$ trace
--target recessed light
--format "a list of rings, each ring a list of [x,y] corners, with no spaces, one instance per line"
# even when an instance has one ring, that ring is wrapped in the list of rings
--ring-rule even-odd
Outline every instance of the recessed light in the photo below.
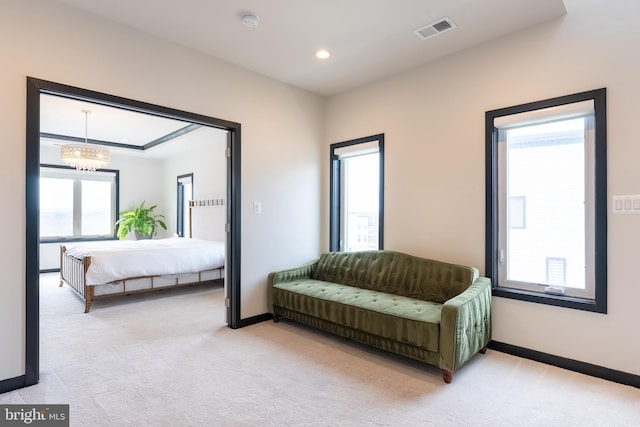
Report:
[[[316,52],[316,57],[320,59],[326,59],[330,57],[330,53],[328,50],[324,49],[321,49]]]

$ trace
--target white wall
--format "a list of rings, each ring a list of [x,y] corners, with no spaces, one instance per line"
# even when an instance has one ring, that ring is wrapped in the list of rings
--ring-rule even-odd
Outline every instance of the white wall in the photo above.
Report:
[[[317,256],[320,246],[320,150],[323,127],[323,99],[259,75],[97,18],[48,0],[0,2],[0,31],[2,66],[0,70],[0,124],[4,154],[0,159],[0,176],[6,184],[0,190],[3,208],[0,212],[1,223],[9,224],[4,233],[5,240],[12,243],[0,248],[0,268],[4,275],[0,289],[0,381],[25,374],[25,199],[26,77],[30,76],[236,122],[242,123],[242,219],[241,318],[266,313],[266,276],[271,271],[295,265]],[[263,201],[263,215],[251,215],[251,200]]]
[[[484,186],[484,113],[488,110],[604,87],[608,87],[608,195],[640,194],[640,145],[637,140],[637,101],[640,97],[638,42],[640,38],[640,2],[632,0],[564,0],[569,14],[552,22],[491,42],[328,100],[326,115],[326,144],[385,132],[385,245],[387,249],[403,250],[414,254],[474,265],[484,270],[485,193]],[[502,342],[640,375],[637,307],[640,296],[636,266],[640,247],[640,216],[612,214],[609,209],[608,232],[608,315],[598,314],[500,298],[493,298],[493,339]],[[323,152],[325,177],[324,200],[328,204],[328,146]],[[328,236],[325,218],[323,236]]]
[[[137,157],[131,157],[113,152],[111,156],[111,160],[109,168],[119,170],[119,210],[120,212],[133,210],[144,201],[146,207],[157,205],[153,212],[155,214],[167,215],[169,207],[163,204],[165,197],[165,190],[162,185],[163,169],[163,164],[160,160]],[[166,237],[170,236],[170,232],[159,229],[157,235],[158,238]],[[129,235],[126,239],[134,239],[134,235]]]
[[[169,234],[176,233],[177,217],[177,200],[176,193],[177,177],[181,175],[193,174],[194,192],[194,200],[226,199],[227,172],[226,167],[227,159],[225,153],[227,142],[227,132],[218,129],[207,127],[203,127],[197,130],[182,136],[175,142],[188,147],[193,144],[197,149],[185,149],[167,159],[163,163],[164,205],[168,207],[169,212],[165,213]],[[196,208],[192,210],[193,224],[193,237],[209,240],[226,241],[226,235],[224,225],[226,221],[226,205],[217,207]]]

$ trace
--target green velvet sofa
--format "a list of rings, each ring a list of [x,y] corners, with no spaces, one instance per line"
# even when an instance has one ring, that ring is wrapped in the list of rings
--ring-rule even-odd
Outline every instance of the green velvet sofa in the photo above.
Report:
[[[451,382],[453,373],[478,352],[484,353],[491,336],[491,287],[489,279],[480,276],[476,268],[426,259],[398,252],[382,251],[342,252],[323,253],[319,259],[294,269],[271,273],[268,278],[268,305],[275,322],[280,316],[385,350],[441,367],[445,383]]]

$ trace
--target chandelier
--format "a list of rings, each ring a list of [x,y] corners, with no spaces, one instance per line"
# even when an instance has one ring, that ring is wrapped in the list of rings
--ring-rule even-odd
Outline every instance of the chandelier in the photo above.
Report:
[[[107,166],[110,160],[110,153],[108,149],[88,143],[87,133],[88,135],[87,127],[89,110],[81,110],[85,115],[85,142],[82,144],[66,144],[61,147],[61,158],[64,163],[80,171],[93,171]]]

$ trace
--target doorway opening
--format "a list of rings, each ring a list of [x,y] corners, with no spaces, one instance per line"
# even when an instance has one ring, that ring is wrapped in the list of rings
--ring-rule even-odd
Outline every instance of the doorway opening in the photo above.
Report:
[[[177,176],[177,217],[176,232],[179,237],[192,236],[190,231],[192,226],[189,201],[193,200],[194,195],[193,188],[193,173]]]
[[[226,212],[225,235],[226,245],[225,286],[226,320],[229,327],[234,329],[242,326],[240,316],[240,170],[241,161],[240,154],[241,124],[233,122],[88,90],[48,81],[27,77],[26,191],[26,335],[25,386],[37,384],[39,376],[39,323],[40,225],[40,203],[41,123],[41,95],[52,95],[68,99],[79,100],[102,106],[113,107],[127,111],[184,122],[194,126],[218,129],[226,132],[226,203],[224,207]]]

